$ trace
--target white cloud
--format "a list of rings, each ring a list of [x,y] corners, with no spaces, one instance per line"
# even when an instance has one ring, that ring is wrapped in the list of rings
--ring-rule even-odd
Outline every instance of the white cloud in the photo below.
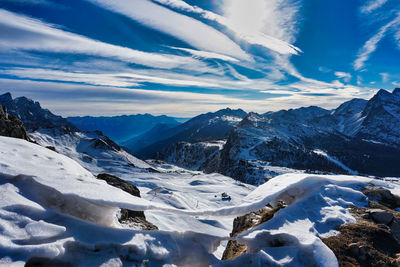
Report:
[[[387,73],[380,73],[379,75],[381,76],[383,84],[384,83],[386,83],[387,82],[389,78],[389,74]]]
[[[388,23],[381,27],[378,32],[369,39],[360,50],[357,55],[357,59],[354,61],[353,66],[355,70],[359,70],[363,68],[365,66],[365,62],[369,59],[370,55],[377,49],[378,44],[386,35],[387,31],[391,28],[399,25],[400,23],[400,13],[398,13],[396,17]]]
[[[392,82],[393,85],[397,87],[400,87],[400,82]]]
[[[352,76],[350,73],[342,72],[336,71],[338,72],[334,72],[335,76],[336,76],[341,79],[345,82],[347,82],[347,83],[351,80]]]
[[[221,25],[226,27],[235,33],[235,37],[241,39],[250,44],[259,45],[272,50],[281,54],[298,54],[302,50],[289,43],[295,40],[292,37],[294,27],[296,23],[294,17],[298,10],[297,5],[290,4],[284,5],[282,1],[275,1],[269,2],[262,0],[258,0],[249,2],[241,1],[225,1],[224,7],[225,11],[224,17],[209,11],[200,8],[196,6],[192,6],[181,0],[152,0],[154,1],[182,11],[199,14],[205,19],[217,22]],[[289,35],[286,29],[291,29]],[[273,17],[270,16],[273,12]],[[269,34],[264,33],[269,32]]]
[[[166,78],[161,78],[163,75],[154,76],[124,72],[117,72],[113,73],[107,72],[96,73],[82,72],[69,72],[57,70],[36,68],[8,68],[0,71],[1,74],[16,76],[20,78],[25,78],[41,80],[56,81],[70,82],[83,83],[91,85],[96,85],[118,87],[139,87],[143,83],[152,83],[177,86],[190,86],[199,87],[216,88],[220,85],[210,82],[198,80],[199,81],[187,79],[188,77],[181,77],[180,79]]]
[[[193,18],[180,14],[169,9],[146,0],[133,0],[129,1],[121,0],[88,0],[105,8],[121,14],[152,28],[177,38],[200,50],[221,54],[237,58],[243,60],[251,60],[251,57],[245,52],[234,42],[225,35],[213,28]]]
[[[41,21],[0,9],[0,26],[2,29],[0,32],[0,48],[10,50],[31,50],[49,52],[76,53],[112,58],[127,62],[134,63],[157,68],[178,68],[176,67],[193,68],[198,67],[201,63],[190,57],[186,57],[155,53],[149,53],[110,44],[94,40],[56,28],[54,25],[46,24]]]
[[[366,14],[368,14],[378,9],[388,2],[388,0],[368,0],[360,9],[361,13]]]
[[[288,96],[271,98],[247,99],[231,97],[219,94],[209,94],[199,93],[136,89],[117,87],[108,87],[77,84],[8,79],[0,78],[0,88],[13,88],[14,97],[21,96],[27,96],[39,101],[44,107],[64,116],[85,115],[114,115],[144,113],[161,114],[167,114],[172,116],[185,117],[194,116],[209,111],[215,111],[228,106],[232,108],[241,108],[245,110],[263,113],[267,111],[294,108],[303,106],[316,105],[330,109],[336,107],[343,102],[354,97],[370,98],[375,91],[366,89],[360,91],[360,87],[344,86],[339,89],[324,87],[316,87],[316,89],[332,94],[329,98],[300,92]],[[289,90],[267,90],[267,94],[288,94]],[[308,83],[299,83],[296,87],[305,89],[315,93]]]

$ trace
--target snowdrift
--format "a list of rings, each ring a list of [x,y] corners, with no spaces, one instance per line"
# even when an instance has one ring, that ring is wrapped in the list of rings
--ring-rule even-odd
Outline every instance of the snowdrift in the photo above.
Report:
[[[182,266],[268,265],[273,266],[337,266],[337,261],[334,255],[322,242],[320,238],[336,234],[335,227],[355,220],[346,208],[350,205],[365,206],[368,200],[362,193],[362,188],[370,184],[384,187],[399,193],[400,185],[397,179],[387,181],[355,176],[327,175],[287,174],[275,178],[257,188],[241,201],[240,205],[209,209],[180,209],[160,203],[132,196],[99,180],[73,160],[53,151],[19,139],[0,137],[0,263],[24,264],[27,260],[38,260],[56,257],[58,261],[71,263],[78,266],[120,266],[124,264],[132,264],[156,266],[167,264]],[[214,254],[222,242],[230,237],[196,233],[196,227],[191,231],[180,232],[168,231],[137,231],[122,228],[118,223],[116,214],[120,208],[149,211],[159,211],[207,218],[224,217],[232,218],[261,208],[268,204],[274,206],[279,199],[285,201],[288,207],[278,211],[271,220],[234,238],[247,245],[248,252],[232,261],[220,261]]]

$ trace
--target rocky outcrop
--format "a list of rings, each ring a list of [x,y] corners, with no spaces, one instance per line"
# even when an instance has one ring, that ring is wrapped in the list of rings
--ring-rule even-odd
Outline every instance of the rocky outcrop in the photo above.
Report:
[[[216,155],[222,148],[225,142],[223,139],[219,141],[200,142],[194,143],[184,142],[180,142],[172,146],[166,148],[157,153],[156,159],[164,161],[177,166],[194,170],[202,170],[204,164]]]
[[[7,112],[7,108],[4,106],[0,106],[0,135],[3,136],[18,138],[30,141],[30,139],[27,132],[24,127],[24,125],[16,116],[10,115]]]
[[[400,207],[400,197],[392,194],[390,191],[384,188],[375,186],[368,186],[364,188],[363,193],[371,199],[374,200],[387,207],[393,209]]]
[[[283,201],[279,201],[275,207],[269,205],[257,211],[248,213],[248,214],[235,218],[233,222],[233,229],[229,237],[234,237],[269,220],[272,219],[275,213],[282,208],[286,206]],[[226,247],[221,260],[231,260],[236,258],[244,253],[246,253],[247,249],[245,244],[241,244],[237,241],[233,239],[234,240],[229,240]]]
[[[363,191],[369,198],[377,201],[369,201],[368,208],[360,207],[352,207],[350,210],[357,220],[357,222],[339,226],[337,229],[341,234],[324,239],[323,242],[333,251],[337,258],[340,266],[400,266],[400,214],[395,209],[400,207],[399,197],[391,194],[389,190],[380,187],[372,186],[367,186]]]
[[[127,209],[121,209],[120,217],[119,218],[119,222],[124,225],[128,225],[129,227],[144,230],[158,230],[157,226],[156,226],[151,223],[147,221],[145,215],[143,211],[134,211]],[[106,173],[102,173],[97,176],[98,179],[106,181],[110,185],[118,188],[132,195],[137,197],[141,197],[140,192],[138,188],[132,184],[115,176]]]
[[[41,107],[40,103],[32,100],[25,97],[20,97],[13,99],[10,93],[6,93],[0,96],[0,105],[5,106],[7,109],[9,114],[15,116],[24,123],[24,125],[28,131],[34,131],[41,128],[52,129],[54,128],[61,129],[66,132],[75,131],[77,130],[76,127],[60,116],[55,115],[48,110]]]

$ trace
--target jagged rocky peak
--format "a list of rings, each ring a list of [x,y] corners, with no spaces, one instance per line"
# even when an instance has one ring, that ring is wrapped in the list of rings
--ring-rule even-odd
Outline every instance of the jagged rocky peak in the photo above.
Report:
[[[30,141],[30,139],[27,132],[24,127],[23,123],[15,116],[11,115],[8,114],[6,106],[4,106],[0,105],[0,135],[3,136],[18,138]]]
[[[246,117],[244,117],[242,121],[238,124],[238,127],[241,127],[252,126],[258,122],[266,120],[266,116],[253,112],[249,112]]]
[[[23,122],[27,130],[33,131],[42,128],[54,128],[61,129],[65,131],[74,131],[76,130],[75,126],[74,126],[65,119],[60,116],[55,115],[48,110],[41,107],[40,103],[32,100],[26,97],[20,97],[13,99],[11,94],[8,92],[0,96],[0,104],[7,107],[8,113],[17,117]]]
[[[219,110],[213,114],[220,116],[226,115],[224,116],[231,116],[243,118],[247,115],[247,113],[241,109],[234,109],[227,108]]]

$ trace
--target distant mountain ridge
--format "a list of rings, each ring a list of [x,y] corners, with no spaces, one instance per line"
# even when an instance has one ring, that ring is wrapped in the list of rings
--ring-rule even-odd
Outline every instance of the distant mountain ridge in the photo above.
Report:
[[[107,169],[117,168],[127,166],[145,172],[154,171],[148,164],[136,158],[128,153],[100,131],[91,131],[81,132],[73,125],[65,119],[60,116],[55,115],[48,110],[41,107],[40,103],[24,97],[13,99],[9,92],[0,96],[0,105],[4,104],[12,115],[8,116],[4,111],[0,112],[0,126],[10,133],[2,135],[29,139],[45,147],[51,148],[62,154],[74,159],[93,173],[97,174]],[[23,134],[23,125],[28,125],[29,137]],[[14,116],[23,122],[13,120]],[[18,129],[18,135],[15,134],[15,129]],[[7,127],[11,122],[13,127]],[[7,121],[7,117],[11,118],[12,120]],[[4,130],[0,129],[0,135]]]
[[[141,136],[128,141],[123,145],[134,155],[144,159],[155,157],[157,153],[173,145],[183,141],[188,142],[194,142],[218,140],[220,139],[227,138],[228,134],[247,114],[246,112],[240,109],[235,110],[228,108],[215,112],[211,112],[197,116],[180,125],[160,131],[156,134],[157,128]],[[145,146],[135,146],[142,140],[146,139],[146,135],[148,135],[153,133],[152,140],[152,144]]]
[[[400,176],[400,167],[399,163],[400,153],[400,89],[396,88],[392,93],[381,89],[371,100],[353,99],[342,104],[334,110],[328,110],[315,106],[305,107],[262,114],[250,113],[228,131],[227,136],[225,145],[216,153],[203,154],[199,152],[200,140],[188,141],[184,144],[178,143],[164,143],[165,148],[172,144],[172,148],[165,149],[157,154],[159,159],[185,167],[193,168],[192,158],[198,158],[202,155],[207,158],[198,159],[202,162],[198,169],[208,172],[217,172],[251,184],[258,184],[267,179],[286,172],[290,169],[316,172],[357,173],[381,176]]]
[[[24,124],[25,128],[29,131],[33,131],[42,128],[62,128],[68,131],[74,131],[78,129],[64,118],[60,116],[55,115],[47,109],[42,108],[39,102],[34,101],[25,97],[20,97],[13,99],[11,94],[8,91],[7,93],[0,95],[0,105],[5,106],[9,114],[18,117]]]
[[[154,116],[150,114],[139,114],[135,115],[127,115],[108,117],[103,116],[99,117],[86,116],[82,117],[68,117],[67,120],[78,127],[79,130],[84,131],[92,131],[97,130],[101,131],[106,135],[121,145],[125,141],[130,139],[135,136],[139,135],[149,130],[158,124],[165,124],[175,126],[181,124],[174,119],[174,118],[163,115],[159,116]]]

